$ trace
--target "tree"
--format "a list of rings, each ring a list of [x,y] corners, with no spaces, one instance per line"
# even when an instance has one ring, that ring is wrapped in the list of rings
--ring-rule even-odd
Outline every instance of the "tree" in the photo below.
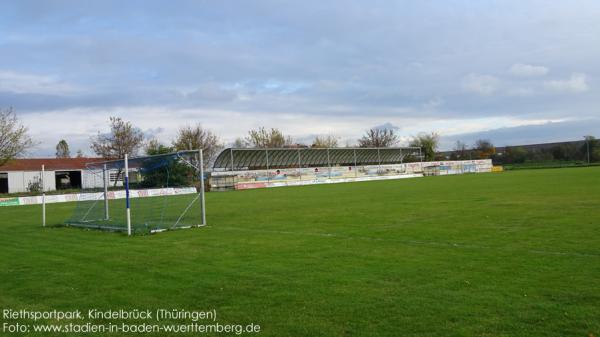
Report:
[[[199,123],[194,126],[187,126],[179,128],[176,138],[172,143],[175,150],[196,150],[203,149],[204,167],[207,168],[212,160],[223,147],[222,143],[218,136],[214,134],[211,130],[205,129]]]
[[[82,150],[80,149],[78,149],[76,154],[76,158],[83,158],[84,156],[84,154]]]
[[[10,108],[6,110],[0,110],[0,166],[13,159],[26,153],[26,151],[35,145],[35,144],[28,134],[28,128],[21,124],[13,110]]]
[[[526,160],[529,152],[522,147],[506,147],[504,153],[503,158],[505,163],[518,163],[516,164],[524,163]]]
[[[385,129],[374,128],[367,130],[364,136],[358,140],[359,147],[390,147],[398,143],[398,137],[393,129]]]
[[[91,149],[98,155],[105,159],[117,159],[124,158],[125,154],[132,155],[136,155],[143,144],[144,137],[143,133],[140,129],[136,128],[129,122],[125,121],[119,117],[110,117],[110,132],[106,134],[97,133],[99,134],[91,139]]]
[[[173,152],[172,148],[168,147],[161,143],[155,138],[150,138],[152,139],[148,140],[145,146],[144,152],[148,155],[155,155],[165,153]]]
[[[475,142],[474,148],[476,155],[478,159],[488,159],[497,152],[494,146],[491,142],[491,141],[484,139],[480,139]]]
[[[97,137],[92,137],[91,142],[92,143],[91,148],[95,153],[105,159],[117,159],[124,158],[125,155],[136,155],[143,143],[144,137],[142,131],[137,128],[133,127],[131,123],[123,120],[119,117],[110,117],[110,125],[111,131],[107,134],[98,133]],[[122,170],[118,169],[117,176],[121,175]],[[115,187],[116,185],[119,179],[115,179]]]
[[[56,158],[70,158],[70,153],[69,146],[65,139],[61,139],[56,146]]]
[[[451,159],[456,160],[464,160],[468,158],[468,150],[467,145],[463,142],[459,140],[457,140],[453,149],[453,153],[451,155]]]
[[[189,186],[194,180],[194,170],[189,166],[183,163],[176,161],[170,161],[164,164],[164,158],[158,157],[153,157],[143,163],[142,170],[143,179],[139,182],[139,186],[145,188],[158,188],[184,186]],[[152,156],[171,153],[176,149],[160,143],[157,139],[153,138],[146,145],[145,151],[147,155]]]
[[[422,133],[414,137],[409,144],[409,145],[413,147],[417,147],[421,148],[422,154],[424,156],[424,160],[431,161],[435,160],[436,153],[439,145],[439,135],[434,132],[428,134],[426,133]]]
[[[593,162],[599,159],[600,159],[597,155],[596,150],[599,146],[598,141],[594,136],[588,135],[584,137],[584,143],[582,146],[580,150],[586,159],[587,163]]]
[[[246,142],[243,138],[237,137],[239,138],[236,138],[232,145],[232,147],[237,148],[247,148],[248,144]]]
[[[316,148],[333,148],[338,147],[338,138],[334,136],[330,135],[327,135],[323,136],[316,136],[311,146],[311,147]]]
[[[293,140],[291,137],[283,135],[283,132],[276,128],[272,128],[268,131],[264,126],[259,128],[250,130],[246,139],[246,143],[255,148],[277,148],[289,146],[293,145]]]
[[[550,150],[552,154],[554,160],[566,160],[568,157],[567,151],[565,147],[560,145],[555,145],[557,146],[553,146]]]
[[[586,157],[580,151],[574,143],[563,143],[554,146],[549,150],[554,160],[567,161],[572,161],[580,159]]]

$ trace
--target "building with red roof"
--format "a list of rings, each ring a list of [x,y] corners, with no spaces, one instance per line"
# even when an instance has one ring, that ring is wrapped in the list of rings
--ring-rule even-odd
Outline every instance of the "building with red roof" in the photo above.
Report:
[[[103,161],[101,158],[33,158],[29,159],[18,159],[12,160],[0,167],[0,193],[15,193],[30,192],[35,189],[39,189],[42,180],[44,181],[44,190],[48,191],[64,189],[79,189],[83,187],[100,187],[103,185],[97,186],[97,177],[92,177],[93,173],[87,168],[86,164]],[[42,179],[42,166],[44,166],[44,175]]]

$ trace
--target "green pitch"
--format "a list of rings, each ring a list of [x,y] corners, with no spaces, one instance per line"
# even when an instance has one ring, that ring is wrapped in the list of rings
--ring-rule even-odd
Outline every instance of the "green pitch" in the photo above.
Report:
[[[208,227],[175,231],[153,235],[127,237],[121,234],[60,227],[40,228],[40,206],[0,207],[0,309],[72,310],[101,309],[216,309],[219,323],[260,324],[263,336],[600,336],[600,167],[506,172],[501,174],[452,176],[207,194]],[[69,217],[74,204],[48,204],[48,223],[59,224]]]

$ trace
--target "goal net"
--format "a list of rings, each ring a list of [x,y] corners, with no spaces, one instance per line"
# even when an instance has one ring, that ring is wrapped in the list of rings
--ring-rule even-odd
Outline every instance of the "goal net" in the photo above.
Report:
[[[129,234],[150,233],[173,229],[194,227],[205,225],[204,192],[202,151],[181,151],[179,152],[131,158],[101,162],[88,163],[82,174],[82,191],[78,196],[77,205],[66,225],[115,231],[124,231]]]

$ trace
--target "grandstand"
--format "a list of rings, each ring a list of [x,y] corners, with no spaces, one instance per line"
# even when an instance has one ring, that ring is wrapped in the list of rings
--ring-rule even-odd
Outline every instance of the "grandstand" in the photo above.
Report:
[[[421,149],[417,147],[396,147],[394,148],[231,148],[224,149],[217,157],[212,166],[210,187],[214,191],[328,183],[408,178],[423,176],[424,167],[438,167],[435,174],[456,174],[468,172],[491,172],[491,160],[450,161],[440,162],[424,162]]]

